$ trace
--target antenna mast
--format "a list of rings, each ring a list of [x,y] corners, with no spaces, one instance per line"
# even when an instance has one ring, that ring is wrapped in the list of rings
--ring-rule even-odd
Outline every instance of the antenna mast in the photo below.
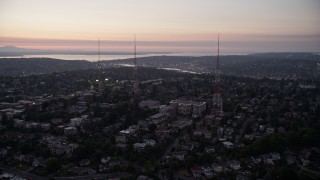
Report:
[[[220,39],[219,41],[220,34],[218,34],[218,40],[217,57],[216,61],[215,76],[215,92],[213,96],[213,112],[217,118],[219,118],[223,116],[223,107],[221,94],[221,90],[220,73]]]
[[[137,66],[136,51],[136,36],[134,33],[134,70],[133,74],[134,82],[133,89],[134,101],[137,103],[139,99],[139,88],[138,83],[137,70]]]
[[[216,92],[217,94],[221,94],[220,83],[220,55],[219,38],[220,34],[218,34],[218,48],[217,53],[216,68],[215,76],[216,86]]]
[[[99,59],[98,60],[100,61],[100,39],[98,39],[98,57]]]
[[[134,33],[134,74],[136,79],[136,71],[137,67],[136,54],[136,36]]]

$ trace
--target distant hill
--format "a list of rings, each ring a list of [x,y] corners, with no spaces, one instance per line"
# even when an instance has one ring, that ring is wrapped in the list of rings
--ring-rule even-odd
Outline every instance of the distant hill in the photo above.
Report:
[[[13,46],[3,46],[5,47],[0,47],[0,56],[20,56],[31,53],[31,52],[35,52],[40,51],[42,50],[31,49],[28,49],[20,48]]]
[[[273,78],[299,78],[316,79],[320,80],[320,55],[312,53],[262,53],[264,54],[241,55],[235,55],[221,56],[220,60],[221,64],[221,70],[222,74],[225,74],[239,76],[248,76],[256,78],[262,78],[266,77]],[[141,66],[163,68],[172,68],[201,73],[211,73],[215,70],[216,56],[191,57],[171,56],[155,56],[153,57],[144,57],[137,60]],[[126,60],[109,61],[103,62],[107,64],[132,64],[133,60],[131,59],[124,59]]]
[[[315,79],[320,80],[320,56],[312,53],[292,54],[278,53],[273,54],[269,54],[239,55],[221,56],[221,70],[222,74],[241,76],[248,76],[256,78],[262,78],[266,77],[271,78],[296,78]],[[81,60],[62,60],[46,58],[0,58],[0,75],[11,76],[27,75],[34,74],[58,72],[79,70],[96,68],[98,65],[105,68],[114,67],[118,67],[127,64],[132,64],[134,59],[128,59],[96,62],[92,62]],[[142,57],[137,59],[138,65],[146,67],[179,69],[186,71],[190,71],[200,73],[212,73],[215,68],[216,57],[214,56],[193,57],[185,56],[153,56],[151,57]]]
[[[273,58],[291,59],[315,59],[319,57],[319,53],[305,52],[278,52],[276,53],[262,53],[248,54],[248,56],[262,57]]]
[[[20,48],[13,46],[2,46],[4,47],[0,47],[0,51],[1,53],[6,52],[30,52],[35,51],[39,51],[41,50],[32,49],[28,49]]]
[[[88,61],[78,60],[63,60],[44,58],[0,58],[0,75],[9,76],[28,75],[33,74],[37,74],[57,72],[69,71],[85,69],[90,69],[94,68],[94,64]]]

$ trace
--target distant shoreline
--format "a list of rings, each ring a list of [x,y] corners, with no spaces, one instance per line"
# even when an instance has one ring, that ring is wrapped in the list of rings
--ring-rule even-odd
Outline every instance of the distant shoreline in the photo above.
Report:
[[[31,55],[11,56],[1,56],[1,54],[0,53],[0,58],[49,58],[65,60],[85,60],[93,62],[98,61],[99,61],[99,56],[96,54],[92,55],[80,54],[50,54],[44,55],[46,54],[36,55]],[[151,53],[149,54],[139,54],[138,53],[137,58],[143,57],[162,56],[182,56],[193,57],[210,56],[214,56],[217,54],[213,54],[193,53]],[[100,56],[100,60],[105,61],[127,59],[133,58],[133,54],[125,54],[109,55],[101,54]],[[248,55],[246,54],[231,54],[234,55]]]

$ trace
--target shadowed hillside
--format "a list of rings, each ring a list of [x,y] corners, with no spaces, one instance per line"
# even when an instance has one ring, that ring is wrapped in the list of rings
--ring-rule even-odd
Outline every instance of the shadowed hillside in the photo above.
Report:
[[[84,69],[89,69],[94,67],[94,64],[90,62],[81,60],[75,60],[71,61],[54,59],[44,58],[2,58],[4,59],[0,59],[0,75],[11,76],[26,75],[35,74],[48,73],[57,72],[70,71]]]
[[[240,55],[221,56],[221,66],[222,74],[226,74],[240,76],[247,76],[255,78],[262,78],[266,77],[271,78],[293,78],[320,79],[320,56],[312,53],[262,53],[264,54]],[[62,60],[46,58],[8,58],[6,59],[0,59],[0,75],[10,76],[14,76],[57,72],[70,71],[95,68],[99,66],[103,68],[115,67],[122,66],[127,64],[132,65],[133,59],[114,60],[110,61],[91,62],[82,60]],[[200,73],[212,73],[215,68],[216,57],[214,56],[193,57],[185,56],[154,56],[150,57],[142,57],[137,59],[138,66],[161,68],[168,68],[178,70]]]

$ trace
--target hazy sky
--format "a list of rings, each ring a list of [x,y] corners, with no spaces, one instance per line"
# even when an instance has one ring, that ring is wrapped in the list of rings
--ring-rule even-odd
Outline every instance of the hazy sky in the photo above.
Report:
[[[137,34],[138,43],[138,51],[167,51],[190,52],[200,52],[204,53],[215,52],[217,33],[220,32],[222,51],[228,53],[279,51],[320,51],[320,0],[182,0],[47,0],[0,0],[0,46],[11,45],[27,48],[48,49],[69,49],[92,50],[96,49],[97,39],[101,39],[101,46],[102,50],[119,51],[127,51],[132,50],[133,33]]]

